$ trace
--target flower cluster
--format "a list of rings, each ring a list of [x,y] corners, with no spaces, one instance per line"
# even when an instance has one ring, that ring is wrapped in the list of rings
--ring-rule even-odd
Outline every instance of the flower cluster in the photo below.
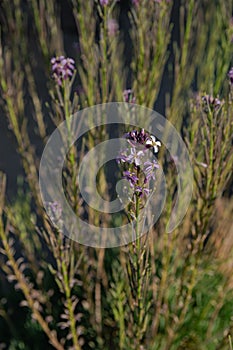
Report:
[[[154,136],[147,133],[146,133],[144,129],[143,129],[139,131],[135,130],[129,132],[125,134],[125,137],[132,146],[137,146],[135,145],[139,144],[143,146],[148,149],[149,148],[153,148],[155,154],[156,153],[158,152],[158,147],[162,146],[161,145],[160,141],[156,141],[156,139]]]
[[[110,0],[100,0],[100,5],[103,6],[108,5],[109,1]]]
[[[127,90],[124,90],[123,94],[124,102],[129,103],[136,103],[136,97],[134,95],[133,90],[129,89],[125,89]]]
[[[51,59],[52,69],[52,73],[53,77],[59,86],[61,86],[64,80],[68,80],[67,79],[72,77],[74,73],[75,68],[74,64],[75,64],[74,60],[71,58],[65,58],[64,56],[60,56],[58,57],[54,57]]]
[[[233,68],[232,66],[229,72],[228,71],[228,76],[230,80],[231,85],[233,85]]]
[[[47,208],[49,216],[54,224],[58,225],[59,227],[62,223],[62,209],[59,203],[55,201],[56,202],[47,202]]]
[[[123,177],[130,183],[130,187],[134,189],[134,194],[139,197],[147,197],[150,192],[149,188],[149,184],[152,179],[155,180],[155,171],[159,166],[156,160],[154,159],[151,161],[149,156],[151,155],[150,149],[153,149],[154,154],[158,152],[158,148],[162,144],[153,136],[148,133],[143,129],[139,130],[141,131],[135,130],[131,131],[125,134],[124,136],[127,140],[129,144],[129,147],[120,153],[117,159],[118,164],[120,164],[123,169]]]
[[[206,113],[210,112],[209,111],[209,110],[214,111],[216,111],[221,107],[222,103],[218,98],[213,98],[215,97],[208,95],[204,95],[206,96],[202,96],[203,108]]]

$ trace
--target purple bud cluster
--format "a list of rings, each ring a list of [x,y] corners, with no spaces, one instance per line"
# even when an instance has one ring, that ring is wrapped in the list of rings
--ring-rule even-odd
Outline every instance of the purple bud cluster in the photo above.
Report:
[[[102,6],[104,6],[108,5],[109,1],[110,0],[100,0],[100,5]]]
[[[125,90],[124,90],[123,94],[124,102],[128,103],[132,103],[132,104],[136,103],[136,97],[135,97],[132,89],[127,89]]]
[[[124,136],[127,140],[129,144],[129,147],[121,152],[116,160],[123,170],[123,177],[130,183],[130,187],[134,189],[134,194],[139,197],[147,197],[150,192],[149,188],[149,184],[151,180],[155,180],[155,170],[159,168],[157,161],[154,158],[151,162],[149,159],[151,154],[150,150],[153,149],[153,153],[158,153],[158,148],[162,144],[158,141],[156,141],[155,137],[146,132],[143,128],[139,131],[137,130],[133,130],[125,134]]]
[[[60,87],[62,85],[63,81],[68,79],[72,77],[74,73],[75,67],[75,63],[73,59],[71,58],[65,58],[64,56],[60,56],[58,57],[54,57],[51,59],[52,69],[52,75],[54,79]]]
[[[124,135],[127,140],[128,140],[131,145],[136,146],[134,145],[138,144],[146,146],[146,142],[151,138],[150,134],[144,131],[146,130],[143,129],[139,131],[138,130],[134,130],[129,132]]]
[[[161,145],[160,141],[156,141],[156,138],[148,133],[143,129],[139,130],[141,131],[134,130],[129,132],[125,134],[125,137],[132,146],[141,145],[148,149],[149,148],[153,148],[155,154],[156,153],[158,152],[158,147],[162,146]]]
[[[216,111],[221,107],[222,103],[218,98],[214,98],[213,96],[209,95],[204,95],[206,96],[202,96],[203,108],[206,113],[210,112],[209,111],[209,110],[214,111]]]

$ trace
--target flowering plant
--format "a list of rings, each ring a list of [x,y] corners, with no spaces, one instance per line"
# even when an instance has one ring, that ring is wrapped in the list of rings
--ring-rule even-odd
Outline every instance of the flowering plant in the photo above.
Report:
[[[144,199],[151,193],[149,185],[151,180],[155,180],[155,171],[159,166],[156,159],[150,160],[147,158],[151,158],[151,150],[153,150],[153,153],[157,153],[158,149],[161,145],[160,141],[156,141],[156,138],[148,133],[143,129],[141,130],[134,130],[127,133],[123,136],[128,140],[129,147],[121,152],[118,157],[117,161],[120,165],[123,172],[123,177],[129,182],[130,186],[133,190],[133,194],[135,198],[139,198]]]

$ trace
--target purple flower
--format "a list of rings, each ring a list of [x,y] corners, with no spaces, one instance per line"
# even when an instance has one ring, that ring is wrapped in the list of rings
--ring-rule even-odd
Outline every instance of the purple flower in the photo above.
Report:
[[[137,176],[136,177],[135,173],[128,171],[124,171],[123,174],[123,178],[127,179],[129,182],[131,187],[134,187],[138,180],[139,180]]]
[[[109,1],[110,0],[100,0],[100,5],[103,6],[108,5]]]
[[[132,103],[132,104],[136,103],[136,99],[135,97],[132,89],[127,89],[125,90],[124,90],[123,94],[124,102],[128,103]]]
[[[129,149],[124,150],[120,153],[116,159],[116,160],[118,164],[122,163],[126,163],[135,165],[136,167],[141,165],[143,162],[143,158],[145,155],[145,151],[141,150],[141,149],[139,150],[134,146],[130,148],[130,152],[128,155]],[[146,148],[145,150],[147,150]]]
[[[156,162],[158,161],[153,160],[152,162],[150,161],[146,161],[144,164],[144,168],[145,178],[144,183],[147,183],[152,179],[156,180],[155,179],[155,169],[158,169],[159,167],[158,163]]]
[[[116,34],[118,30],[118,24],[116,20],[114,19],[109,19],[107,23],[108,33],[110,37],[114,37]]]
[[[233,85],[233,68],[232,66],[229,72],[228,71],[228,76],[230,80],[231,85]]]
[[[116,160],[118,164],[128,162],[128,155],[123,151],[124,152],[120,153],[116,159]]]
[[[74,60],[71,58],[65,58],[64,56],[60,56],[58,57],[54,57],[51,59],[52,69],[52,73],[53,77],[58,84],[60,86],[61,86],[63,81],[67,79],[72,77],[74,73],[75,68],[74,64],[75,64]]]
[[[137,166],[138,166],[142,164],[142,159],[140,159],[144,156],[144,152],[142,151],[140,151],[136,152],[138,151],[134,148],[131,148],[131,154],[128,156],[127,161],[130,163],[134,163],[136,167]]]
[[[139,0],[132,0],[132,2],[134,6],[138,6],[139,4]]]
[[[150,191],[148,188],[139,186],[136,186],[135,190],[135,194],[139,196],[139,197],[143,197],[144,195],[147,196],[149,195]]]

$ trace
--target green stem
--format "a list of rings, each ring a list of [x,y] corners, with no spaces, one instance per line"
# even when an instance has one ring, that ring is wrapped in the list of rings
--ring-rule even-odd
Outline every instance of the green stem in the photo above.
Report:
[[[64,110],[66,123],[68,131],[68,142],[70,148],[71,142],[71,136],[70,119],[69,102],[69,86],[68,86],[66,81],[63,82],[64,100]]]
[[[67,268],[64,261],[62,263],[62,269],[64,281],[65,295],[66,295],[67,307],[69,314],[70,326],[74,348],[76,350],[81,350],[81,348],[78,342],[78,337],[76,329],[76,322],[73,307],[71,297],[71,291],[69,283],[68,273]]]
[[[213,174],[213,167],[214,149],[214,143],[213,122],[213,116],[212,112],[209,113],[210,123],[210,141],[209,162],[209,173],[207,179],[207,194],[208,198],[210,194],[210,188],[212,180]]]
[[[140,231],[139,219],[140,209],[140,199],[138,195],[136,195],[136,249],[137,253],[136,256],[137,262],[136,260],[137,272],[137,305],[138,309],[137,316],[137,341],[139,348],[140,346],[140,341],[141,321],[141,270],[140,272],[141,267],[140,258],[141,258]]]
[[[71,114],[70,109],[70,89],[69,82],[65,81],[63,83],[63,87],[64,95],[63,93],[64,105],[64,109],[65,117],[68,133],[68,145],[70,149],[69,158],[71,164],[72,182],[72,186],[74,202],[74,208],[76,212],[78,204],[77,195],[78,190],[77,187],[76,183],[75,164],[75,152],[74,147],[71,147],[71,138],[72,140],[71,133],[71,123],[70,118]]]

